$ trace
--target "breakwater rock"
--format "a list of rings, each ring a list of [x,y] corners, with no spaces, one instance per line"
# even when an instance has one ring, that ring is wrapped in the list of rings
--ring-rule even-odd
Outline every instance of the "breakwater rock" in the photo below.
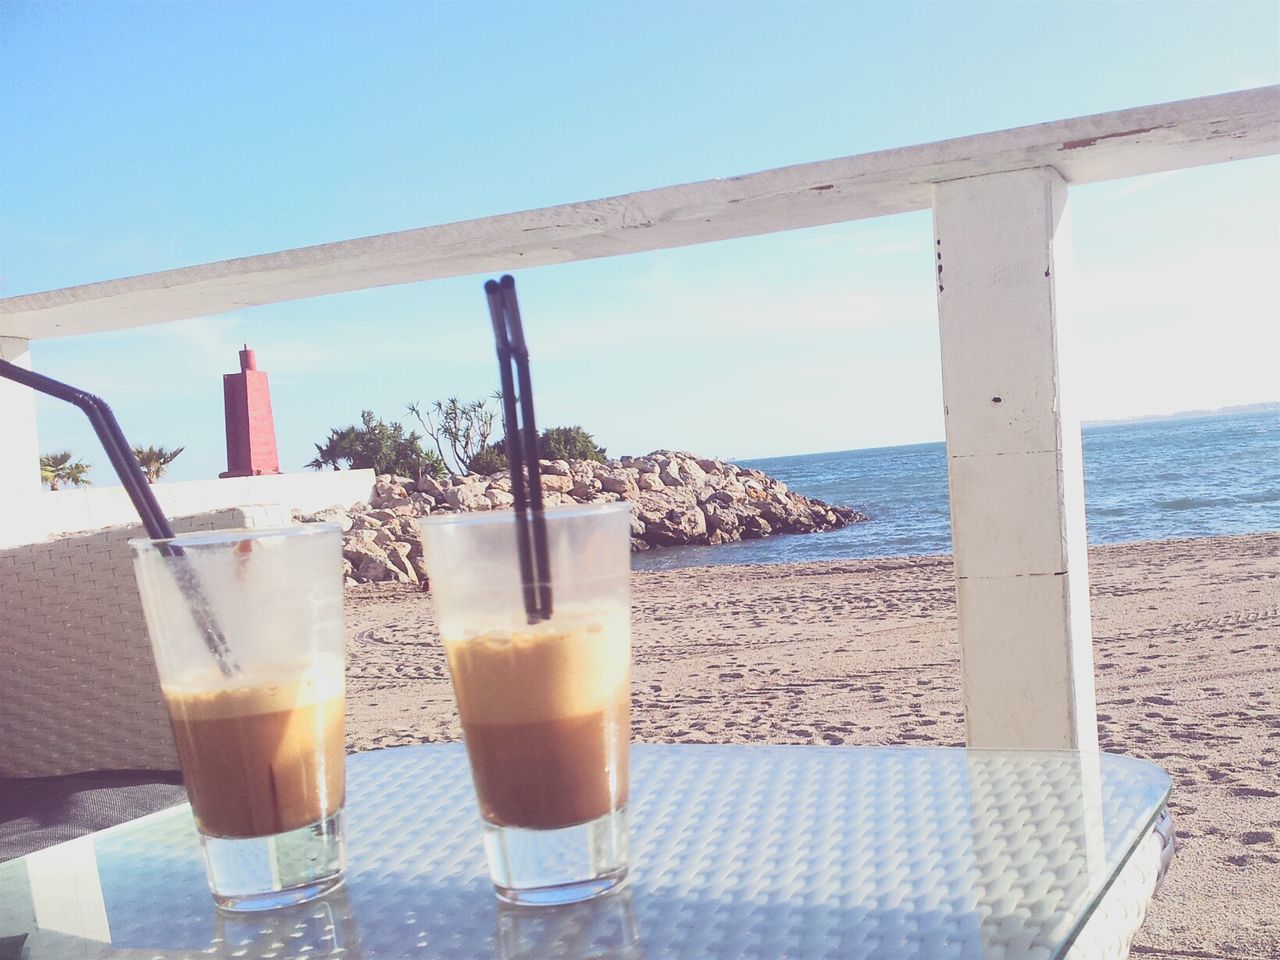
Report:
[[[633,550],[692,544],[718,544],[782,533],[808,533],[836,528],[868,519],[866,515],[847,507],[835,506],[791,492],[785,483],[758,470],[665,449],[645,456],[606,461],[541,461],[541,478],[546,505],[629,501],[632,510],[631,541]],[[513,501],[508,473],[456,476],[440,481],[428,477],[417,481],[388,475],[378,477],[368,502],[298,516],[302,522],[336,522],[344,530],[344,569],[348,582],[395,581],[426,585],[418,518],[435,514],[509,509]]]

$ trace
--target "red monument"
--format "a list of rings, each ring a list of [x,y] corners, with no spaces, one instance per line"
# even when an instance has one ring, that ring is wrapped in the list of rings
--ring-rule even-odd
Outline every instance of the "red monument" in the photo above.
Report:
[[[267,374],[257,369],[253,351],[246,344],[240,352],[240,373],[224,374],[224,397],[228,469],[220,477],[238,477],[280,473]]]

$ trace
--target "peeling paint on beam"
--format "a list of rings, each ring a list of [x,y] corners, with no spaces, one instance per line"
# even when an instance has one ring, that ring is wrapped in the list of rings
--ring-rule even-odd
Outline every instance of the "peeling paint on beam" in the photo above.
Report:
[[[1118,132],[1105,134],[1064,142],[1059,149],[1064,151],[1088,148],[1102,141],[1122,138],[1133,137],[1159,130],[1168,129],[1168,125],[1163,126],[1153,126]]]

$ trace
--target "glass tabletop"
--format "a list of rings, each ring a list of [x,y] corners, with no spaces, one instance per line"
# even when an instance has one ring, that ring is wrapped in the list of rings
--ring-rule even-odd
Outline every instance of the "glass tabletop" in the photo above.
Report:
[[[1138,842],[1148,835],[1170,792],[1169,778],[1151,764],[1113,755],[956,749],[678,745],[633,746],[632,872],[623,892],[575,907],[515,908],[498,903],[489,884],[465,753],[455,744],[400,747],[348,758],[349,867],[345,884],[319,901],[282,911],[245,916],[219,913],[208,895],[190,809],[185,805],[0,865],[0,959],[214,957],[283,958],[627,958],[709,957],[963,960],[1062,955]]]

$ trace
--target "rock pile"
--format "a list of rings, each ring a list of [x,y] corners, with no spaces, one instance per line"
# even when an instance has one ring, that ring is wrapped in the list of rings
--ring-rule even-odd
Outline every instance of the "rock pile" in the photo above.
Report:
[[[607,461],[541,461],[541,477],[546,505],[629,501],[632,509],[632,549],[636,550],[688,544],[717,544],[778,534],[832,529],[868,519],[863,513],[791,493],[784,483],[757,470],[671,451],[657,451],[646,456]],[[510,507],[513,501],[509,474],[471,475],[437,481],[429,477],[416,482],[403,477],[378,476],[369,501],[346,508],[336,507],[297,517],[304,522],[336,522],[344,530],[344,570],[348,582],[391,581],[427,585],[417,518],[433,514],[495,510]]]

